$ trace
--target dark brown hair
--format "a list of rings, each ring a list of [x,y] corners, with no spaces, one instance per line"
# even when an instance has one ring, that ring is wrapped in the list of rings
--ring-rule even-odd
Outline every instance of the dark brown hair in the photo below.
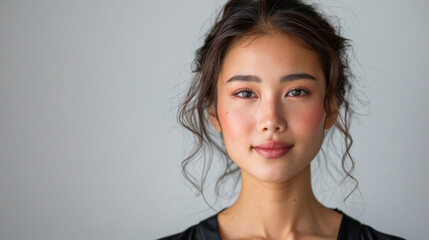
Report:
[[[255,36],[278,32],[292,36],[297,39],[305,46],[318,54],[327,84],[324,106],[327,116],[337,116],[334,126],[342,134],[344,141],[344,150],[341,161],[342,169],[345,174],[343,181],[349,176],[355,183],[355,187],[347,197],[357,188],[357,181],[351,174],[355,164],[350,154],[350,149],[353,142],[349,130],[352,111],[349,94],[351,87],[350,80],[352,76],[349,66],[349,57],[346,53],[350,47],[349,40],[340,36],[339,29],[334,28],[326,17],[319,13],[315,5],[309,5],[297,0],[230,0],[226,4],[212,27],[209,31],[202,46],[196,52],[193,71],[194,75],[186,96],[178,111],[178,120],[180,124],[194,134],[195,144],[189,156],[183,160],[182,165],[183,174],[199,191],[204,196],[204,184],[211,165],[214,151],[220,152],[225,161],[225,169],[216,182],[216,192],[219,193],[220,185],[228,176],[239,173],[239,169],[228,156],[218,135],[211,130],[208,118],[208,111],[211,106],[216,110],[217,94],[217,81],[226,54],[236,41],[246,36]],[[188,169],[189,165],[196,159],[203,161],[203,169],[200,176],[192,175]]]

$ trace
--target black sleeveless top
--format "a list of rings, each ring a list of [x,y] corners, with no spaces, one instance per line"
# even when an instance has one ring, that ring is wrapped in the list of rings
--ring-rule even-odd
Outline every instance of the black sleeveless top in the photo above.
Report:
[[[337,240],[398,240],[405,239],[379,232],[369,226],[365,225],[345,214],[337,209],[333,209],[335,210],[343,215],[339,230],[338,236]],[[183,232],[173,235],[166,237],[158,239],[160,240],[221,240],[219,233],[217,218],[217,214],[200,222],[199,224],[192,226]]]

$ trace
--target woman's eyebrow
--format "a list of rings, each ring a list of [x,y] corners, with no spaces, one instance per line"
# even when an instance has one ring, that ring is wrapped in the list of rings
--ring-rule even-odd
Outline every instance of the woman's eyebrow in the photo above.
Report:
[[[239,81],[252,82],[261,82],[261,80],[258,76],[252,75],[235,75],[228,79],[226,82],[227,83],[235,81]]]
[[[280,82],[285,82],[297,80],[317,80],[313,75],[306,73],[294,73],[296,74],[291,74],[281,77]],[[258,82],[258,83],[262,82],[260,77],[259,77],[255,75],[236,75],[234,76],[233,76],[226,81],[226,83],[229,83],[235,81],[254,82]]]
[[[280,82],[284,82],[298,80],[317,80],[314,76],[307,73],[295,73],[297,74],[292,74],[284,76],[281,78]]]

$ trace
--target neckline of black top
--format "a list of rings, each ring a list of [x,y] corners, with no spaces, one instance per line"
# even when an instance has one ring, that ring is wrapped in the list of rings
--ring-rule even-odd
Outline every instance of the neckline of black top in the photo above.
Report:
[[[357,220],[351,217],[339,210],[335,208],[334,210],[341,214],[342,214],[342,218],[338,234],[337,240],[404,240],[404,239],[383,233],[378,231],[367,225],[363,224]],[[212,216],[189,228],[183,232],[163,238],[158,240],[221,240],[219,232],[219,227],[217,219],[218,214],[225,210],[224,208],[223,210]]]

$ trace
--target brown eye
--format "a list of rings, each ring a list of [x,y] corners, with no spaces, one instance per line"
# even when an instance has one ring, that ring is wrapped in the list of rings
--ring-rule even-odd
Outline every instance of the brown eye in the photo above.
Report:
[[[235,94],[233,94],[242,98],[252,98],[257,96],[252,92],[247,90],[243,90],[245,91],[241,91]]]
[[[290,91],[287,94],[287,96],[303,96],[307,94],[308,94],[308,92],[302,89],[294,89]]]

